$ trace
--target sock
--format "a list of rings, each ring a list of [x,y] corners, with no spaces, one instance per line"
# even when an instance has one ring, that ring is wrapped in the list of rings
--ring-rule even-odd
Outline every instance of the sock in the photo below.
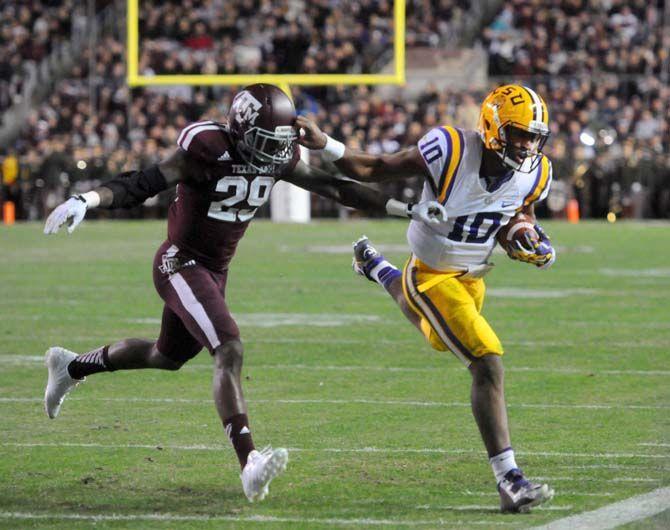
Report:
[[[242,469],[246,464],[249,453],[255,449],[251,434],[249,427],[249,421],[246,414],[239,414],[229,418],[224,421],[224,429],[231,442],[236,453]]]
[[[399,269],[382,257],[381,257],[379,262],[375,263],[368,272],[368,273],[375,281],[381,285],[388,291],[391,282],[396,278],[402,275]]]
[[[82,379],[87,376],[96,373],[109,371],[110,372],[115,370],[109,361],[108,350],[110,345],[107,345],[79,356],[70,363],[67,368],[69,375],[75,379]]]
[[[498,454],[490,458],[489,461],[492,467],[497,483],[500,483],[504,477],[510,470],[518,468],[515,459],[514,451],[510,446]]]

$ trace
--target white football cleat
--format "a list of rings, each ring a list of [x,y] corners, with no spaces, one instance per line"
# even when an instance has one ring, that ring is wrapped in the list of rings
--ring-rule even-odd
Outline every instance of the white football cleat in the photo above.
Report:
[[[549,501],[554,497],[554,490],[546,484],[540,484],[532,483],[525,478],[520,469],[516,468],[509,471],[498,485],[498,489],[501,502],[500,504],[502,513],[527,513],[533,507]]]
[[[244,492],[250,502],[259,501],[263,500],[268,493],[268,487],[270,482],[278,475],[286,469],[288,458],[288,451],[283,448],[273,449],[269,446],[260,451],[254,450],[249,453],[247,462],[240,476],[241,478]]]
[[[53,419],[59,414],[61,405],[67,393],[79,384],[85,380],[85,378],[80,380],[72,378],[69,374],[67,367],[73,359],[77,357],[76,353],[70,351],[60,347],[51,347],[46,351],[45,358],[45,364],[48,369],[48,380],[45,392],[44,401],[45,409],[49,417]]]

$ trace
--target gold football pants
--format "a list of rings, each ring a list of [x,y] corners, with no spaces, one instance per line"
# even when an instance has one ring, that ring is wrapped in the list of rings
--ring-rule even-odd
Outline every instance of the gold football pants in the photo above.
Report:
[[[413,311],[421,318],[421,330],[432,347],[441,351],[450,350],[463,362],[468,365],[476,358],[488,354],[503,355],[503,349],[498,337],[481,313],[485,291],[485,284],[483,278],[463,278],[463,272],[445,272],[433,270],[413,255],[411,255],[403,270],[403,289],[405,297]]]

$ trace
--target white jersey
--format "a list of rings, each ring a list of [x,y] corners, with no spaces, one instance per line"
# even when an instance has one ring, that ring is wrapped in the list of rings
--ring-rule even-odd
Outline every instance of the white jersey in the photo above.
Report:
[[[495,235],[520,209],[547,196],[552,178],[551,162],[544,155],[537,168],[530,173],[515,171],[510,179],[489,193],[485,188],[479,177],[483,146],[477,131],[455,129],[451,127],[437,127],[428,132],[417,144],[429,172],[423,187],[422,200],[437,200],[446,206],[448,222],[430,226],[413,220],[410,224],[407,235],[411,250],[418,258],[432,268],[438,270],[467,270],[486,265],[496,243]]]

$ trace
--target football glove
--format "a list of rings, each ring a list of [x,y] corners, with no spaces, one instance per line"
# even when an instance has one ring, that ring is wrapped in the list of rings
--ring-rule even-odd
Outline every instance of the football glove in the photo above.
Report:
[[[448,219],[446,208],[439,202],[434,200],[429,200],[414,204],[408,204],[408,216],[413,220],[422,222],[428,224],[437,224],[446,222]]]
[[[524,243],[517,241],[513,241],[507,251],[509,257],[513,259],[532,264],[541,269],[547,269],[551,267],[556,259],[556,251],[549,238],[540,226],[536,224],[534,228],[539,237],[538,241],[534,241],[527,236]]]
[[[85,199],[80,196],[74,196],[58,206],[47,218],[44,229],[44,234],[53,234],[57,233],[60,227],[68,222],[68,233],[72,233],[84,218],[87,210],[87,204]]]

